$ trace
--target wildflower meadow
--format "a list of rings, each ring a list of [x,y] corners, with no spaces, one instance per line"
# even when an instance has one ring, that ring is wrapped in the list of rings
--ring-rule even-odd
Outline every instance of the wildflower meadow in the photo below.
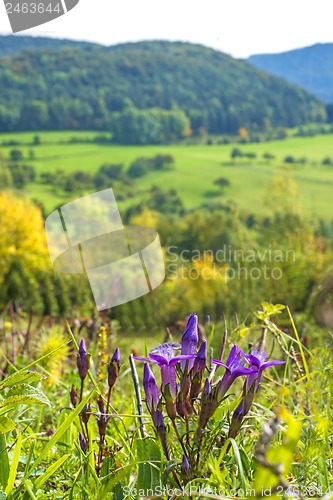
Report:
[[[196,314],[190,313],[180,341],[171,337],[154,346],[155,338],[142,339],[142,352],[133,352],[129,341],[118,336],[111,325],[100,325],[94,338],[82,337],[66,324],[56,346],[47,346],[51,337],[42,337],[47,352],[27,364],[28,354],[40,352],[37,338],[27,338],[27,330],[7,333],[6,375],[0,383],[0,499],[75,499],[200,498],[241,498],[254,497],[291,498],[330,497],[333,485],[331,420],[333,389],[330,347],[324,343],[310,350],[301,340],[289,310],[283,306],[263,303],[247,329],[242,328],[231,318],[215,325],[206,317],[204,335]],[[15,364],[11,361],[12,345],[9,341],[15,342],[18,353]]]

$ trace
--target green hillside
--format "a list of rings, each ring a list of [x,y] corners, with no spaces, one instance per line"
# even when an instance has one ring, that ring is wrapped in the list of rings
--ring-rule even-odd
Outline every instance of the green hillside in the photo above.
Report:
[[[333,43],[328,43],[324,44],[319,44],[299,49],[276,54],[260,54],[251,56],[248,60],[254,66],[302,87],[316,96],[323,101],[329,103],[333,103]]]
[[[155,42],[144,42],[120,45],[108,48],[99,46],[77,44],[65,46],[66,41],[57,41],[58,47],[27,49],[0,57],[0,131],[37,130],[48,129],[59,130],[80,129],[113,131],[116,142],[131,143],[157,143],[173,141],[191,133],[198,134],[204,131],[214,134],[227,133],[236,133],[241,126],[253,130],[261,130],[269,126],[293,126],[310,122],[325,121],[326,117],[325,109],[321,102],[301,89],[255,69],[249,64],[208,48],[187,43]]]

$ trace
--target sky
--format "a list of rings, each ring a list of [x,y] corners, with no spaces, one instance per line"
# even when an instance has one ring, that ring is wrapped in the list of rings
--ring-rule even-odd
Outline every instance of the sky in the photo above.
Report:
[[[80,0],[77,6],[65,15],[39,27],[21,32],[22,35],[34,35],[92,41],[108,45],[124,42],[155,39],[188,41],[209,46],[238,58],[244,58],[257,53],[277,53],[318,43],[333,42],[333,0],[191,0],[116,0]],[[11,34],[11,29],[2,0],[0,0],[0,34]],[[11,0],[14,6],[16,0]]]

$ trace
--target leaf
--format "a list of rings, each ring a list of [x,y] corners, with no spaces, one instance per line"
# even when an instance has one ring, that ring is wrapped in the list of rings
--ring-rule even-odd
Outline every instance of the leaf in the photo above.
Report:
[[[234,454],[238,469],[238,473],[242,489],[245,491],[247,490],[247,486],[245,477],[244,472],[243,465],[240,454],[239,449],[236,442],[233,438],[229,438],[233,449]]]
[[[168,478],[169,476],[175,468],[181,466],[182,462],[173,462],[167,466],[163,475],[163,481],[164,485],[167,485]]]
[[[27,370],[23,370],[15,373],[9,376],[0,383],[0,390],[4,389],[17,384],[37,382],[44,378],[43,375],[40,374],[36,372]]]
[[[16,385],[10,389],[4,401],[0,405],[0,406],[4,407],[22,404],[30,405],[31,404],[45,404],[51,406],[49,399],[40,391],[34,387],[28,384],[20,384]]]
[[[157,487],[161,486],[160,466],[161,458],[161,453],[158,444],[153,439],[148,438],[144,439],[138,439],[136,443],[137,449],[137,455],[139,463],[138,466],[137,489],[146,491],[148,490],[155,491]],[[152,461],[156,464],[151,463]]]
[[[15,424],[12,419],[11,419],[7,417],[3,416],[1,417],[0,418],[0,435],[6,434],[8,432],[14,429],[15,428]]]
[[[6,439],[4,434],[0,436],[0,487],[4,488],[7,486],[9,474],[9,462],[7,448]]]

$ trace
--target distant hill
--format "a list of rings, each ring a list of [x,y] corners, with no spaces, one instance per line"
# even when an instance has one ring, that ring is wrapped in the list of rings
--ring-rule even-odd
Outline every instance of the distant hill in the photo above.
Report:
[[[90,49],[96,47],[104,48],[101,45],[89,42],[68,40],[69,39],[60,39],[44,37],[38,37],[15,35],[0,35],[0,57],[6,55],[11,55],[25,49],[40,49],[51,48],[58,49],[64,47],[68,47],[80,49]]]
[[[215,134],[222,133],[236,133],[241,126],[260,131],[269,125],[287,127],[326,119],[326,110],[320,101],[300,88],[259,70],[244,61],[238,60],[209,48],[186,43],[157,41],[124,44],[110,47],[60,40],[8,36],[0,38],[0,46],[5,46],[5,55],[0,58],[0,131],[51,129],[91,129],[112,131],[117,141],[124,142],[157,142],[179,138],[191,129],[195,135],[204,131]]]
[[[254,66],[302,87],[316,96],[326,103],[333,103],[333,43],[319,44],[278,54],[262,54],[250,56],[247,61],[254,65]]]

